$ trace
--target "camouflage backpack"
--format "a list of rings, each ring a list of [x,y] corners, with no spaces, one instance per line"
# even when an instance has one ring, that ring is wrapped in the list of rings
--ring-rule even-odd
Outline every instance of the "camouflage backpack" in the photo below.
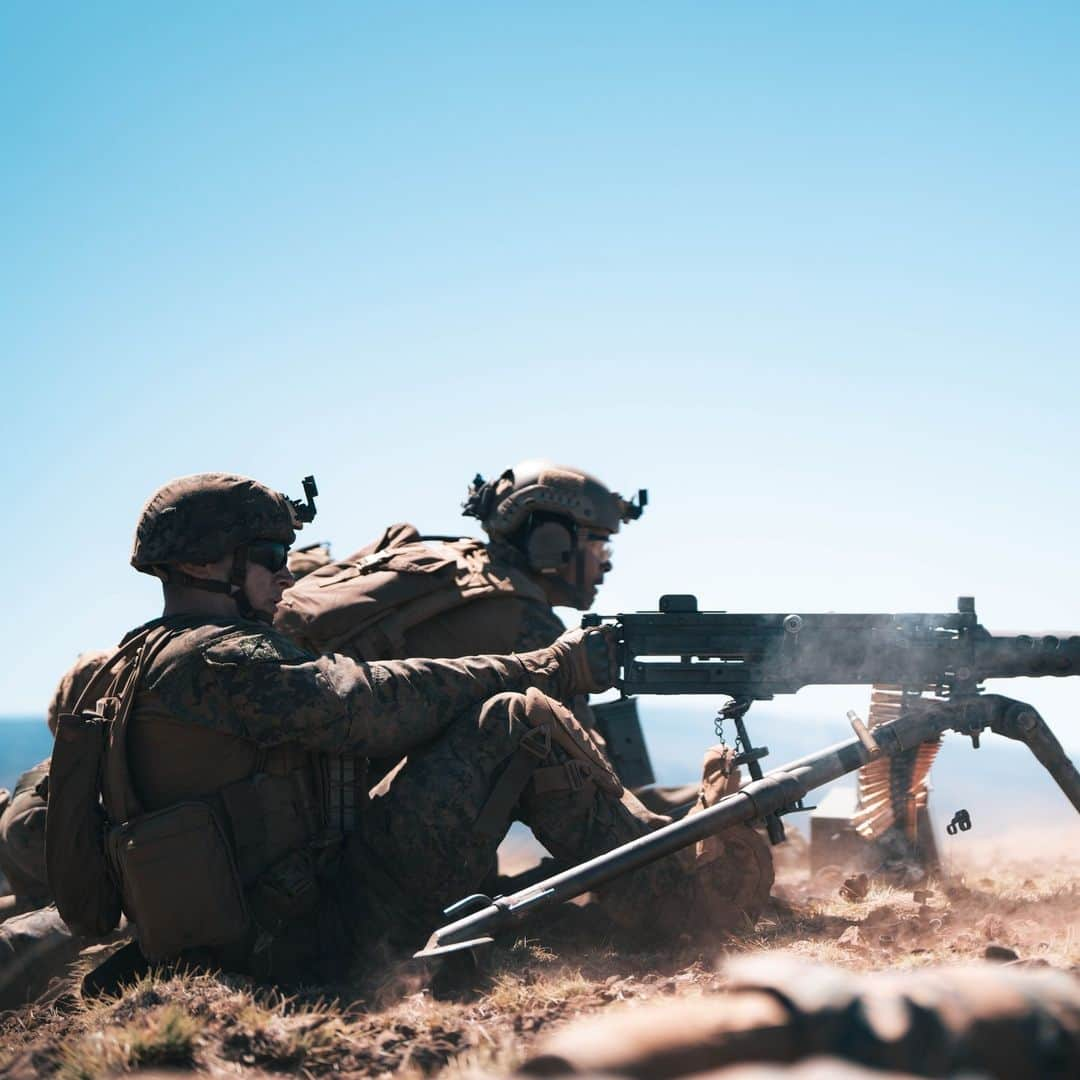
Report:
[[[303,646],[319,653],[343,652],[364,660],[404,658],[406,633],[429,620],[481,598],[501,593],[546,602],[544,590],[522,570],[493,562],[485,545],[477,539],[422,538],[414,526],[400,522],[387,528],[377,540],[344,559],[314,570],[287,591],[277,610],[275,625]]]

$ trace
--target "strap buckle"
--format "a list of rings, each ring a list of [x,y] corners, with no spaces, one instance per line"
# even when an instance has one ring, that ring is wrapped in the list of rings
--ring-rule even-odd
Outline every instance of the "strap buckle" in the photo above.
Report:
[[[573,757],[564,765],[569,790],[574,791],[579,790],[592,780],[592,768],[590,763]]]
[[[519,748],[541,761],[545,761],[549,758],[551,749],[551,733],[549,727],[545,724],[531,729],[522,737],[519,743]]]

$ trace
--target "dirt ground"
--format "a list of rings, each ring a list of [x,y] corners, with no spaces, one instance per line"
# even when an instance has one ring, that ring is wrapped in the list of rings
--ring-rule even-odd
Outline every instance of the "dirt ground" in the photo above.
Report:
[[[304,1076],[489,1077],[510,1072],[556,1024],[621,1003],[723,991],[723,959],[733,954],[772,949],[856,970],[907,968],[962,961],[1048,966],[1080,973],[1080,849],[1075,832],[1051,835],[1042,832],[947,849],[945,874],[912,889],[869,882],[844,886],[846,874],[832,868],[810,877],[804,844],[781,849],[774,900],[756,927],[705,947],[685,936],[662,951],[632,949],[605,933],[585,911],[489,952],[482,973],[465,981],[478,989],[453,988],[449,999],[433,994],[429,976],[418,965],[404,964],[384,973],[379,982],[338,992],[336,1001],[316,994],[285,998],[261,992],[245,979],[202,976],[147,978],[118,997],[86,1006],[72,993],[0,1018],[0,1073],[13,1077],[95,1078],[164,1067],[247,1079],[283,1071]]]

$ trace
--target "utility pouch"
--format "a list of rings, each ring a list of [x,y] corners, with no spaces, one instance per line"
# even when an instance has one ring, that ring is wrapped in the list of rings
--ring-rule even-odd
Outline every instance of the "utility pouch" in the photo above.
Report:
[[[293,852],[280,859],[261,875],[250,893],[250,901],[254,917],[260,929],[272,935],[277,935],[288,925],[312,913],[318,905],[320,894],[315,858],[310,851],[302,850]]]
[[[109,852],[121,884],[125,909],[135,922],[141,952],[151,961],[167,958],[189,948],[218,946],[237,942],[249,931],[250,920],[236,865],[227,838],[210,804],[193,800],[138,817],[111,830],[108,839]]]
[[[111,876],[105,852],[105,816],[99,800],[99,787],[108,721],[92,713],[60,715],[50,766],[52,781],[46,821],[45,859],[48,879],[60,916],[76,935],[103,936],[118,926],[121,912],[120,894]]]

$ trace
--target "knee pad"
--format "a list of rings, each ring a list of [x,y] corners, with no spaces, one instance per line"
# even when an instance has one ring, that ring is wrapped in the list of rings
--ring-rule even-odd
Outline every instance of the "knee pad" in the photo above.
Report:
[[[577,790],[589,783],[617,799],[623,795],[623,787],[616,774],[593,739],[567,706],[531,687],[525,694],[521,707],[523,718],[533,732],[546,732],[551,745],[558,747],[562,753],[554,756],[567,759],[535,772],[533,778],[534,791],[538,794],[563,790]]]
[[[617,799],[623,794],[622,785],[596,746],[568,708],[531,687],[526,693],[503,693],[492,698],[482,707],[479,722],[486,736],[496,737],[499,732],[510,737],[507,749],[508,763],[496,782],[476,821],[478,832],[493,835],[502,831],[522,796],[544,799],[570,792],[575,799],[590,797],[596,788]]]

